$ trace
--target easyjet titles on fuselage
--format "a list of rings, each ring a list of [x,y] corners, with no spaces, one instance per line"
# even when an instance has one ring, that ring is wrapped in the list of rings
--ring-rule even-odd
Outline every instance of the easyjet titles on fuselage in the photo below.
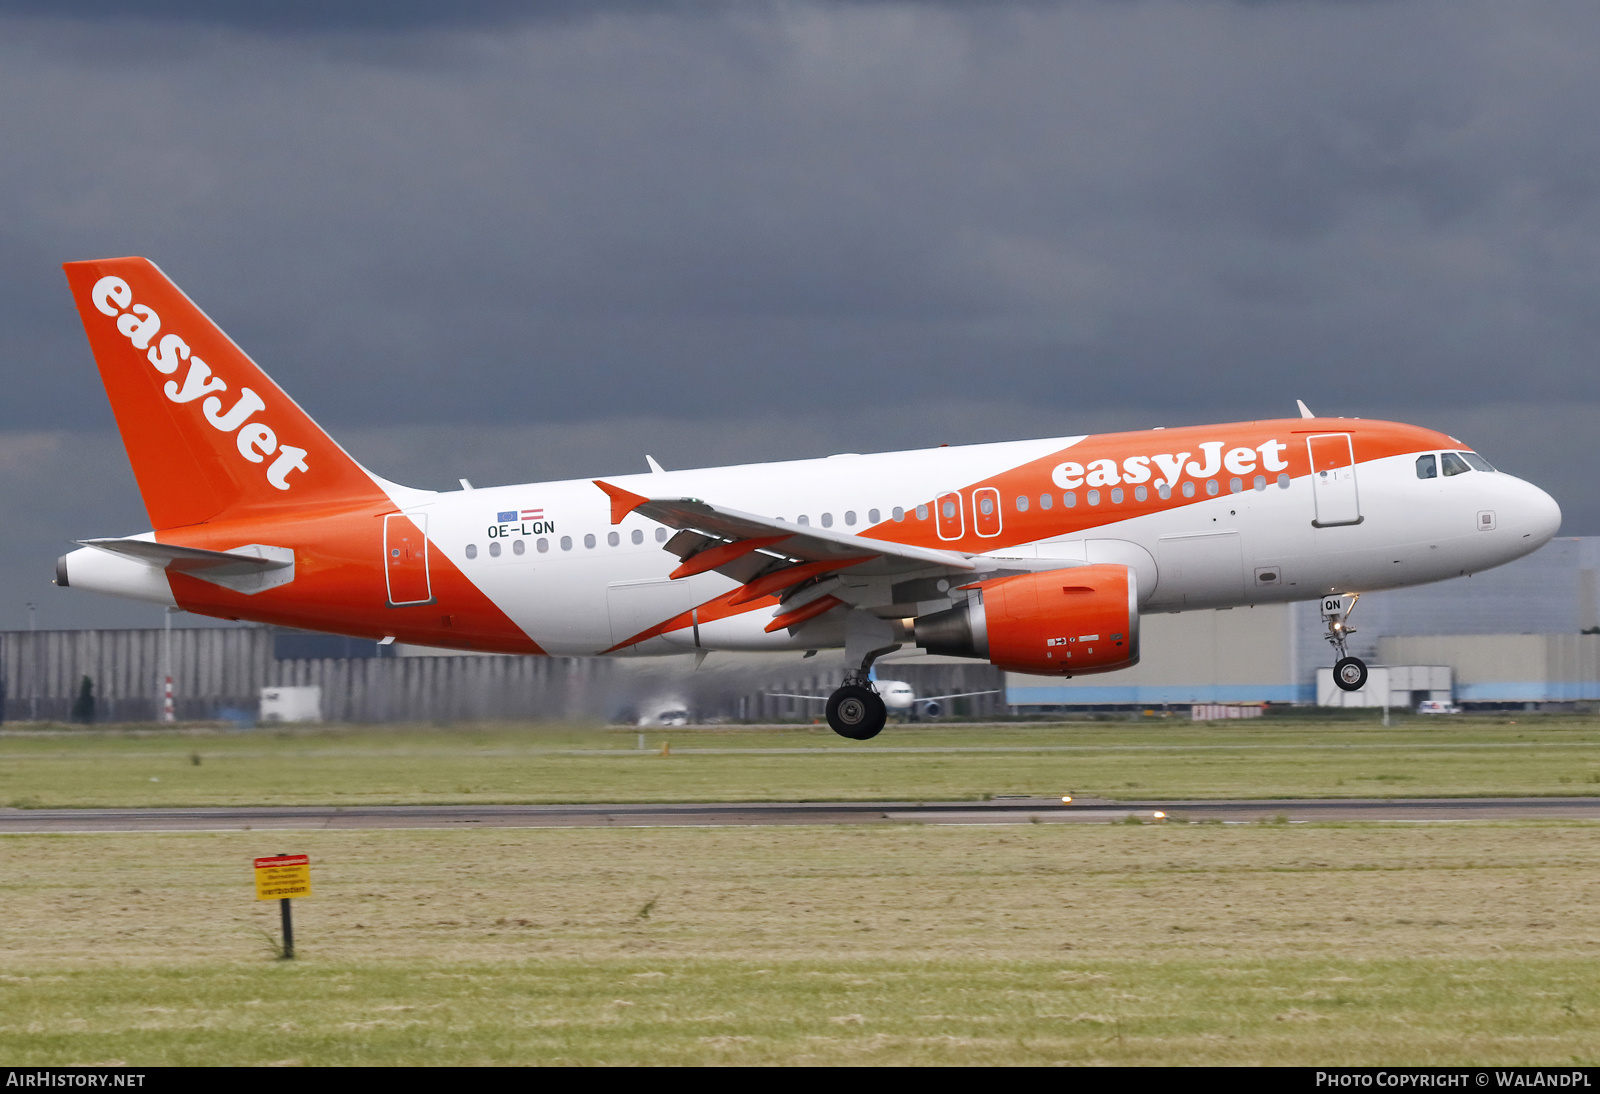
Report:
[[[1159,473],[1153,484],[1159,490],[1175,487],[1185,473],[1197,480],[1211,479],[1225,469],[1232,474],[1241,476],[1262,471],[1276,473],[1286,471],[1290,464],[1281,457],[1289,446],[1273,438],[1255,447],[1235,447],[1223,453],[1226,441],[1206,441],[1196,445],[1204,462],[1193,462],[1189,451],[1131,456],[1120,462],[1107,458],[1091,460],[1086,464],[1070,461],[1057,464],[1051,474],[1052,481],[1061,489],[1093,488],[1114,486],[1120,483],[1137,484],[1148,482]]]
[[[133,302],[132,289],[123,278],[105,275],[94,284],[90,296],[95,308],[102,314],[116,319],[116,328],[137,350],[146,351],[149,364],[164,375],[174,375],[186,359],[189,365],[181,385],[175,380],[167,381],[162,390],[173,403],[187,404],[205,396],[200,408],[205,421],[221,432],[234,434],[238,454],[250,463],[261,464],[270,456],[277,456],[266,468],[266,479],[276,490],[290,490],[289,473],[308,470],[305,449],[280,443],[272,427],[249,419],[268,408],[259,394],[247,386],[240,389],[235,405],[225,411],[219,394],[229,389],[226,381],[212,374],[211,367],[192,350],[180,335],[168,332],[152,345],[162,325],[161,317],[150,307]]]

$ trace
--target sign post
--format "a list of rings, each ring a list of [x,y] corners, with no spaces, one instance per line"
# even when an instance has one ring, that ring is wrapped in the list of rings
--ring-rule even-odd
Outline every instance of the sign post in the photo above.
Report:
[[[280,855],[254,859],[256,894],[257,900],[279,899],[283,937],[282,959],[292,960],[294,956],[291,898],[312,896],[308,855]]]

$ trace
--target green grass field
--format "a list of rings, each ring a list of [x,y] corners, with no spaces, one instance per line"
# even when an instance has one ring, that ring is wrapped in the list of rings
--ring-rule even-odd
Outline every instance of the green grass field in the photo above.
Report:
[[[1600,824],[1321,825],[1078,825],[315,831],[0,835],[0,1058],[15,1064],[904,1063],[1570,1064],[1600,1061]],[[808,728],[652,732],[640,752],[635,731],[514,726],[284,732],[105,730],[0,735],[0,800],[24,806],[865,799],[952,800],[1014,792],[1149,797],[1600,794],[1600,720],[1512,717],[1376,723],[1294,720],[1204,725],[1165,721],[897,729],[863,746]],[[297,903],[298,961],[275,961],[276,905],[254,902],[249,859],[282,851],[312,855],[316,897]]]
[[[1150,719],[1137,723],[892,727],[872,743],[849,742],[820,727],[680,729],[648,733],[641,752],[636,730],[535,726],[270,731],[78,731],[0,736],[0,805],[24,807],[471,802],[830,800],[973,800],[996,794],[1060,794],[1130,798],[1600,794],[1600,718],[1413,719],[1390,728],[1371,722],[1294,719],[1205,724]]]
[[[1345,826],[1090,826],[415,831],[11,836],[0,838],[0,1057],[13,1064],[836,1063],[1572,1064],[1600,1056],[1600,825]],[[273,960],[276,905],[252,900],[250,857],[282,850],[312,855],[316,897],[297,902],[298,961]]]

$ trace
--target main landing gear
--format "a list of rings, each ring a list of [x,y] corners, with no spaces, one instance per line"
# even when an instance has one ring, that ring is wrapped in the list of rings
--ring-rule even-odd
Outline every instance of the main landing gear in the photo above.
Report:
[[[832,693],[827,702],[826,715],[829,725],[837,733],[852,740],[868,740],[879,734],[886,724],[887,712],[886,705],[869,682],[846,684]]]
[[[1360,594],[1355,594],[1350,599],[1349,606],[1345,606],[1343,597],[1324,597],[1322,601],[1322,612],[1327,624],[1328,632],[1324,637],[1335,649],[1340,656],[1333,669],[1333,680],[1342,691],[1353,692],[1362,690],[1368,679],[1368,667],[1361,659],[1348,655],[1346,647],[1347,636],[1356,632],[1347,626],[1348,615],[1352,612]]]
[[[887,706],[872,682],[870,672],[873,662],[880,656],[900,649],[900,643],[893,642],[868,649],[863,648],[875,641],[881,642],[887,629],[881,622],[874,620],[857,620],[853,615],[846,647],[847,664],[856,663],[859,667],[847,671],[841,686],[830,695],[826,705],[826,715],[829,726],[838,734],[849,739],[862,741],[874,738],[881,732],[887,722]],[[864,617],[866,613],[854,613]]]

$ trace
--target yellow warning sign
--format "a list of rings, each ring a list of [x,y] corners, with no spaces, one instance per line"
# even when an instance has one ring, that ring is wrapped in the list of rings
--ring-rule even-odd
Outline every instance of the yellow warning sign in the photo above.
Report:
[[[271,900],[311,896],[312,892],[310,878],[309,858],[305,855],[287,855],[254,859],[256,894],[257,900]]]

